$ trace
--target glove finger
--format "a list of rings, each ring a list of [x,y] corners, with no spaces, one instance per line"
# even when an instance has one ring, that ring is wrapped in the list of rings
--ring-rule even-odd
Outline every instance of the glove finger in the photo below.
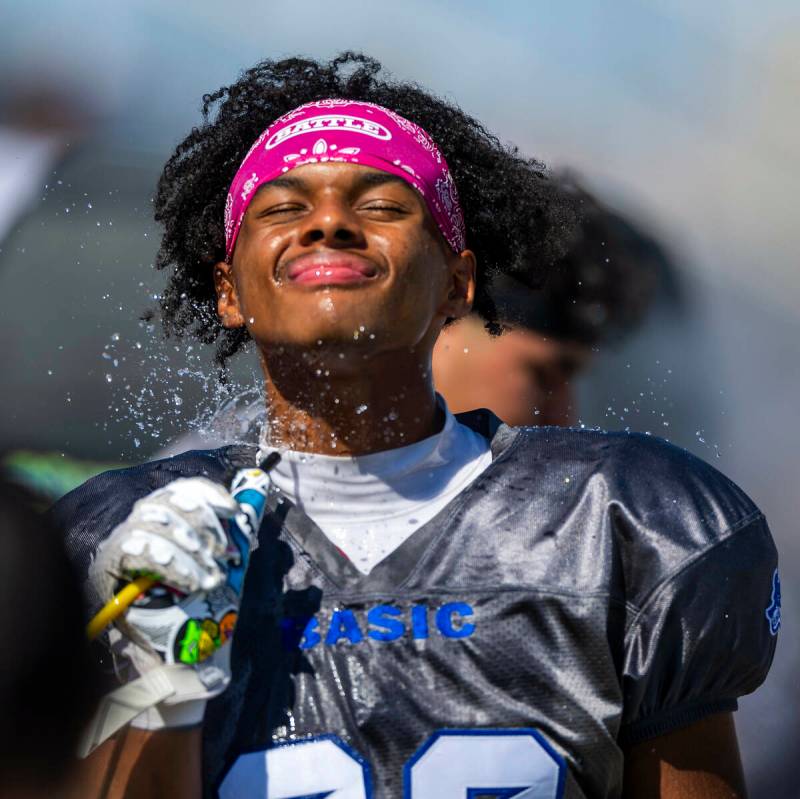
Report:
[[[158,575],[162,583],[185,593],[212,590],[224,581],[224,573],[213,559],[199,563],[196,554],[188,552],[172,540],[152,531],[133,526],[108,540],[99,554],[96,568],[105,568],[106,574],[113,571],[115,578],[122,574],[134,574],[142,572],[151,572]]]
[[[206,478],[197,477],[193,478],[178,478],[156,494],[163,492],[167,494],[171,503],[181,510],[189,512],[196,510],[203,506],[209,506],[219,518],[229,518],[238,513],[240,509],[238,504],[224,487]]]
[[[172,540],[195,558],[198,563],[208,569],[212,568],[215,561],[224,561],[228,543],[227,535],[221,526],[219,519],[207,508],[200,508],[206,513],[192,512],[190,519],[164,502],[163,498],[151,497],[137,502],[129,518],[121,527],[145,529]]]
[[[242,512],[238,504],[223,487],[205,478],[183,478],[175,481],[165,488],[151,496],[150,501],[157,499],[175,509],[184,517],[190,514],[192,523],[199,532],[201,530],[213,540],[212,550],[215,557],[222,557],[228,546],[228,536],[219,519],[231,519]]]

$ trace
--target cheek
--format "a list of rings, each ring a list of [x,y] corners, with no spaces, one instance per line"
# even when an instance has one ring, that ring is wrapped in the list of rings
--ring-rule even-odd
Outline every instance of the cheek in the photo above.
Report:
[[[415,316],[431,316],[446,298],[447,268],[438,243],[426,236],[422,240],[406,242],[396,263],[407,264],[406,269],[398,273],[398,278],[404,285],[403,297]]]
[[[282,249],[281,242],[275,238],[263,236],[245,236],[237,245],[234,255],[234,272],[239,303],[243,314],[251,313],[268,301],[273,290],[272,266]]]

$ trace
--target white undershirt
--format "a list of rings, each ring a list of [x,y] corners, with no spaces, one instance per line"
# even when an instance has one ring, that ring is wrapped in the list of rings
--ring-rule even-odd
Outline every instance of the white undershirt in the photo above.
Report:
[[[456,420],[439,397],[446,418],[442,432],[414,444],[386,451],[355,457],[331,456],[280,450],[262,441],[258,456],[259,461],[268,453],[277,449],[283,457],[271,473],[273,484],[314,522],[323,532],[353,563],[356,568],[365,575],[435,515],[489,466],[492,457],[488,440]]]

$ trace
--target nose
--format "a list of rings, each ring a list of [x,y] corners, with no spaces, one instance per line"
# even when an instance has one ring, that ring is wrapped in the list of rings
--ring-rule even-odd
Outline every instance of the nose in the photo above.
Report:
[[[308,246],[319,244],[334,248],[348,248],[365,246],[366,242],[363,230],[359,219],[350,206],[344,200],[337,198],[328,198],[323,202],[319,203],[305,219],[301,229],[299,241],[302,246]]]

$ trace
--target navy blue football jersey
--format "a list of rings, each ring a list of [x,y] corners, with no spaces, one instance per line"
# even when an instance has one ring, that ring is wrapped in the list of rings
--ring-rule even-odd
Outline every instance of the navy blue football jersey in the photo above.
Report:
[[[621,794],[624,747],[736,707],[736,699],[762,683],[772,658],[780,618],[776,552],[763,516],[743,492],[712,467],[668,443],[644,435],[498,425],[486,411],[459,417],[491,439],[493,463],[467,488],[365,577],[288,498],[273,494],[249,568],[232,649],[233,680],[227,691],[209,704],[204,723],[204,795],[226,799],[448,799],[606,799]],[[128,514],[134,501],[179,476],[203,475],[225,484],[237,468],[254,463],[256,447],[238,446],[186,454],[98,476],[66,497],[54,508],[76,562],[85,569],[96,543]]]

